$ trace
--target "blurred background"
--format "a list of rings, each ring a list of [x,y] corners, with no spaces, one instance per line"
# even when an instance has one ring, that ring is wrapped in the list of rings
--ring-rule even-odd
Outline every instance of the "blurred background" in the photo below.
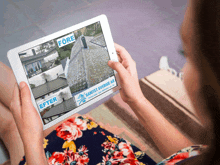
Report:
[[[180,72],[186,60],[179,52],[182,48],[179,32],[180,27],[184,17],[187,0],[1,0],[0,5],[0,60],[7,65],[10,66],[7,57],[7,51],[11,49],[29,42],[40,38],[81,22],[104,13],[108,18],[114,42],[115,42],[125,47],[137,64],[137,69],[139,78],[142,78],[158,70],[159,70],[159,61],[162,56],[167,56],[168,58],[170,67]],[[82,113],[86,113],[99,105],[109,98],[110,96],[82,111]],[[4,152],[0,145],[0,163],[3,163],[6,159]]]

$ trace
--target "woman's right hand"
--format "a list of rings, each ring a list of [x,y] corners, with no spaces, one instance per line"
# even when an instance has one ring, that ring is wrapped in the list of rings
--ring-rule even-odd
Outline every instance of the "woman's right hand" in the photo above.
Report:
[[[140,88],[137,72],[136,68],[136,64],[134,60],[132,59],[130,55],[125,48],[115,43],[115,46],[117,54],[118,54],[119,62],[111,61],[111,59],[108,63],[109,67],[110,67],[118,72],[121,87],[120,92],[121,97],[123,101],[129,104],[139,102],[143,100],[145,98]]]

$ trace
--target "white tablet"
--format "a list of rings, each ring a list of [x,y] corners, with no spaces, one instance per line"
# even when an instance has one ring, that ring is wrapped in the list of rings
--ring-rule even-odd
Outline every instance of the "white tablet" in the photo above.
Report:
[[[18,83],[24,81],[28,84],[32,94],[32,101],[42,120],[43,128],[46,129],[88,106],[109,95],[119,89],[118,74],[107,65],[108,60],[119,61],[116,53],[107,18],[104,14],[76,25],[34,41],[13,49],[8,52],[8,58]]]

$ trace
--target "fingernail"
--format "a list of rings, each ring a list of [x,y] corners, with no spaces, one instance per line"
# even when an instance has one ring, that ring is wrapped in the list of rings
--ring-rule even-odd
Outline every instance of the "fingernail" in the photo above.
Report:
[[[116,59],[112,59],[113,62],[118,62],[118,60]]]
[[[23,82],[21,82],[19,86],[20,88],[21,89],[25,87],[25,83]]]
[[[110,64],[114,61],[111,60],[110,59],[108,63]]]

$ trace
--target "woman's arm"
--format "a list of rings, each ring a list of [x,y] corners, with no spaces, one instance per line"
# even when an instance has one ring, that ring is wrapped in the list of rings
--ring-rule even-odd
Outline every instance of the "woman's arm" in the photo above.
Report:
[[[24,148],[25,152],[26,162],[28,165],[48,165],[48,164],[45,154],[44,149],[42,143],[43,142],[39,143],[30,141],[30,142],[26,144],[24,142]]]
[[[167,157],[183,148],[193,145],[193,143],[179,132],[176,128],[167,121],[164,117],[147,99],[142,99],[144,100],[133,102],[134,103],[129,103],[129,105],[133,110],[140,121],[150,135],[161,152],[165,157]]]
[[[28,165],[47,165],[48,163],[45,154],[43,146],[43,126],[39,115],[33,105],[31,99],[31,94],[29,89],[26,83],[22,82],[20,84],[20,91],[16,82],[14,89],[12,100],[10,106],[11,111],[15,120],[20,135],[24,145],[24,149],[26,158],[26,161]]]
[[[183,148],[184,148],[194,144],[179,132],[176,128],[167,121],[163,116],[144,96],[140,88],[138,77],[137,75],[136,64],[129,54],[124,48],[117,44],[115,46],[119,58],[119,62],[108,61],[108,64],[111,68],[117,71],[119,75],[121,87],[120,94],[122,98],[132,109],[142,124],[148,132],[160,150],[165,157],[169,156],[174,153]]]

